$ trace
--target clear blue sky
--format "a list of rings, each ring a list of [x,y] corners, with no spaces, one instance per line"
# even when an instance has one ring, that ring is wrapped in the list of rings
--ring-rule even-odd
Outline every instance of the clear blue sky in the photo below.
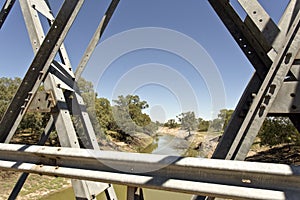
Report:
[[[151,27],[158,27],[176,31],[195,41],[203,47],[203,52],[207,52],[208,57],[218,70],[224,86],[226,98],[224,104],[219,106],[233,109],[236,105],[253,72],[253,68],[250,64],[206,0],[121,0],[119,5],[108,27],[103,36],[103,41],[118,33],[136,28]],[[158,76],[159,70],[172,74],[167,83],[160,83],[154,78],[152,83],[146,82],[137,86],[133,93],[138,95],[150,104],[150,108],[146,111],[156,120],[164,121],[177,115],[181,112],[192,110],[199,116],[209,120],[212,116],[213,108],[213,100],[205,77],[199,76],[190,63],[173,52],[150,48],[130,52],[121,56],[113,62],[99,79],[95,87],[99,95],[111,99],[116,95],[115,91],[120,85],[125,88],[130,85],[135,73],[142,68],[144,73],[150,68],[149,76]],[[0,77],[23,77],[33,58],[33,54],[18,1],[0,32],[0,42],[1,46],[0,59]],[[106,0],[86,0],[65,42],[73,67],[77,66],[85,49],[110,1]],[[276,23],[279,19],[289,0],[276,1],[262,0],[260,2],[270,14]],[[190,87],[195,99],[190,102],[182,97],[186,89]],[[55,14],[62,1],[58,0],[49,0]],[[243,18],[244,12],[236,1],[230,1],[235,8]],[[95,64],[101,66],[101,57],[106,55],[96,55],[91,60],[100,62]],[[89,67],[96,67],[89,63]],[[117,44],[114,48],[120,48]],[[195,101],[197,106],[193,107]],[[202,65],[209,65],[207,62]]]

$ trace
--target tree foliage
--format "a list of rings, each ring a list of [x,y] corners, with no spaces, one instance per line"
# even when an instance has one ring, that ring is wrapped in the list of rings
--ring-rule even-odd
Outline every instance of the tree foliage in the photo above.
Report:
[[[87,106],[87,110],[91,118],[94,127],[97,133],[99,128],[103,134],[109,131],[115,131],[119,133],[120,137],[119,139],[124,139],[131,134],[137,132],[143,132],[148,134],[152,134],[157,128],[157,125],[151,121],[150,116],[142,112],[145,109],[149,107],[148,102],[140,100],[139,96],[135,95],[119,96],[117,99],[113,100],[114,105],[112,106],[109,100],[105,98],[98,98],[96,93],[94,92],[92,83],[89,82],[81,78],[78,83],[78,87],[85,102]]]
[[[207,121],[201,118],[198,118],[198,131],[205,132],[203,131],[208,131],[211,121]]]
[[[115,105],[112,110],[113,112],[114,121],[115,121],[118,128],[118,131],[123,133],[126,134],[131,134],[137,132],[144,132],[149,134],[153,133],[156,128],[157,128],[155,124],[156,123],[151,122],[150,116],[142,112],[142,110],[148,108],[149,106],[146,101],[141,101],[138,95],[128,95],[126,96],[120,95],[117,100],[112,101],[116,104]]]
[[[2,77],[4,78],[0,78],[0,118],[1,120],[9,104],[18,88],[21,82],[21,80],[20,78],[16,78],[12,79],[13,78],[8,78]]]
[[[79,88],[87,106],[87,108],[96,132],[100,130],[104,133],[108,131],[117,131],[121,136],[125,138],[131,133],[140,132],[151,134],[155,131],[160,123],[158,122],[154,123],[147,114],[143,113],[143,110],[149,107],[148,103],[146,101],[142,100],[136,95],[119,96],[118,99],[114,100],[114,106],[112,106],[109,100],[105,98],[98,98],[96,93],[94,92],[92,83],[91,83],[82,79],[78,83]],[[300,143],[300,135],[288,118],[282,117],[270,117],[266,118],[258,135],[262,145],[267,145],[271,146],[283,143]],[[181,123],[181,127],[189,132],[197,128],[200,131],[207,131],[209,126],[216,131],[224,131],[230,120],[233,110],[225,109],[221,109],[217,118],[211,121],[207,121],[201,118],[196,119],[194,112],[190,112],[182,113],[177,117]],[[49,114],[37,113],[27,113],[17,129],[17,133],[28,133],[39,136],[42,132],[49,118]],[[0,119],[2,118],[9,104],[21,82],[21,78],[0,78]],[[172,128],[177,128],[179,125],[175,119],[171,119],[163,125]]]
[[[135,95],[119,96],[118,99],[114,100],[115,105],[113,107],[107,98],[98,98],[93,88],[92,83],[80,78],[77,85],[87,107],[87,110],[89,114],[96,133],[105,133],[108,131],[116,131],[124,135],[137,132],[143,132],[151,135],[157,128],[157,124],[151,121],[150,117],[146,114],[142,111],[150,106],[146,101],[140,100],[139,96]],[[39,136],[44,129],[49,118],[49,114],[37,113],[27,113],[18,128],[18,133],[35,133]],[[9,104],[21,82],[21,78],[10,79],[12,78],[0,78],[0,119],[3,116]],[[72,118],[79,136],[83,133],[83,127],[80,118],[74,115]]]
[[[112,108],[109,100],[105,98],[97,98],[95,101],[95,105],[96,115],[97,119],[100,124],[101,129],[104,131],[116,129],[116,125],[113,118]]]
[[[177,128],[181,126],[174,120],[176,119],[169,119],[165,124],[164,122],[164,126],[170,128],[170,129],[175,128]]]
[[[267,117],[264,122],[261,129],[260,130],[258,136],[262,145],[274,146],[275,145],[285,143],[295,143],[299,144],[300,142],[300,136],[297,130],[288,118],[284,117]]]
[[[213,131],[215,131],[219,132],[224,131],[228,124],[233,113],[233,110],[227,109],[221,109],[219,112],[218,117],[212,121],[210,128],[212,128]]]
[[[235,110],[227,109],[221,109],[218,115],[218,118],[220,118],[224,121],[223,128],[222,126],[223,131],[224,131],[228,124],[234,111]]]
[[[198,121],[195,116],[195,113],[193,112],[184,112],[186,113],[182,113],[179,115],[177,117],[181,123],[181,128],[188,131],[190,135],[190,132],[196,129],[198,125]]]
[[[17,129],[17,134],[26,132],[37,136],[34,138],[38,139],[40,134],[42,133],[47,122],[49,118],[49,115],[40,113],[27,113],[24,117]],[[8,78],[2,77],[4,78],[0,78],[0,118],[1,120],[10,102],[14,96],[22,80],[19,78]],[[36,142],[38,141],[33,141]]]

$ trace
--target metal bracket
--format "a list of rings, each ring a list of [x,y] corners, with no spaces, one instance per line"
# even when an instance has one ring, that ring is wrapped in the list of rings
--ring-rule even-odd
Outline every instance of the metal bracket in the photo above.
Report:
[[[50,113],[52,109],[56,106],[56,102],[54,98],[53,94],[51,90],[47,91],[38,91],[34,97],[28,109],[28,112],[37,112],[46,113]]]

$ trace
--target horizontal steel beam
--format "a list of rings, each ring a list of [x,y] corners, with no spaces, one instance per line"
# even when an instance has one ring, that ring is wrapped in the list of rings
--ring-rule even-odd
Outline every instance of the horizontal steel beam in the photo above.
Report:
[[[77,179],[81,179],[126,185],[133,187],[139,187],[187,193],[199,195],[213,196],[227,198],[260,199],[298,199],[300,192],[300,167],[280,164],[273,164],[249,162],[182,157],[162,155],[99,151],[84,149],[76,149],[55,147],[32,146],[9,144],[0,144],[0,169],[7,170],[11,170]]]

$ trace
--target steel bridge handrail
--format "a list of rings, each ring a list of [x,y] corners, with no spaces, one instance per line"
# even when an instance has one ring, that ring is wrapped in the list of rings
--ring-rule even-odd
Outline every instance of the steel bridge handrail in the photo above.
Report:
[[[89,150],[85,149],[76,149],[56,147],[32,146],[0,143],[0,169],[11,170],[55,176],[119,184],[137,187],[147,188],[202,195],[230,198],[257,199],[298,199],[298,195],[300,191],[300,167],[281,164],[274,164],[225,160],[220,160],[174,156],[118,152]]]

